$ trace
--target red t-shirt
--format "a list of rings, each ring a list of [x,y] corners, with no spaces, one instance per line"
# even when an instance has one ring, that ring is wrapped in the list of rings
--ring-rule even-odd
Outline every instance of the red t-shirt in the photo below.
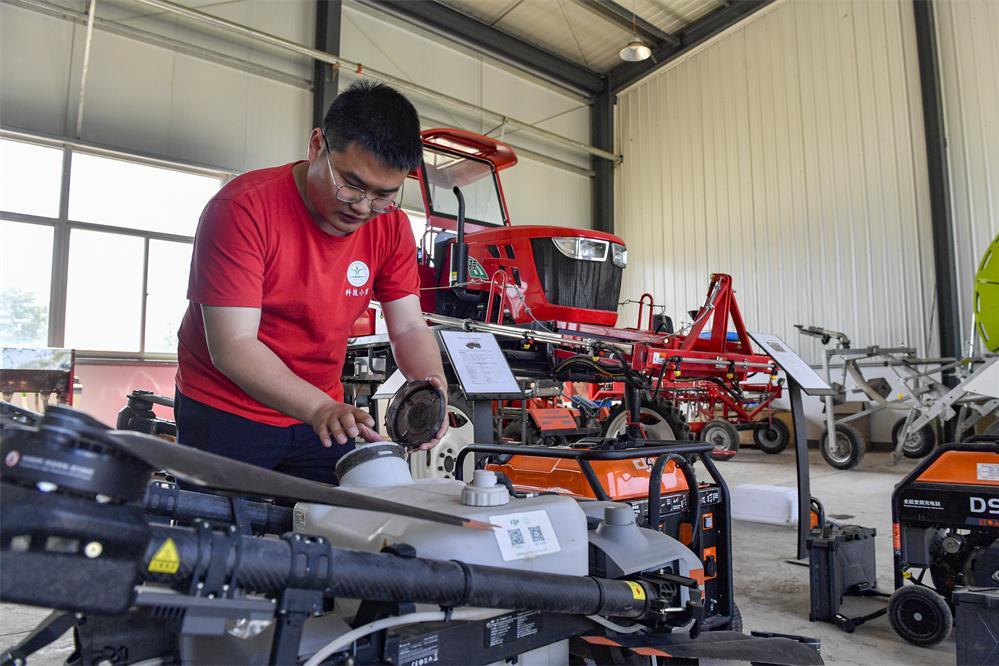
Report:
[[[400,211],[379,215],[348,236],[332,236],[322,231],[304,206],[289,165],[248,172],[232,180],[210,200],[203,212],[196,232],[187,297],[190,303],[179,330],[177,386],[183,395],[224,411],[269,425],[286,426],[299,422],[256,401],[214,367],[207,347],[201,305],[250,307],[262,310],[257,338],[278,355],[293,373],[339,401],[344,397],[341,379],[346,343],[353,324],[374,298],[385,303],[419,292],[415,242],[407,216]]]

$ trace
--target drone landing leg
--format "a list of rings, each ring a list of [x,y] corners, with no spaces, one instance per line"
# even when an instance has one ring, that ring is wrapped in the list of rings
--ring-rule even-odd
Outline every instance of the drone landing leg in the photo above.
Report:
[[[32,632],[14,647],[0,655],[0,663],[4,666],[26,663],[27,657],[55,641],[76,624],[78,616],[73,612],[54,611],[44,619]]]

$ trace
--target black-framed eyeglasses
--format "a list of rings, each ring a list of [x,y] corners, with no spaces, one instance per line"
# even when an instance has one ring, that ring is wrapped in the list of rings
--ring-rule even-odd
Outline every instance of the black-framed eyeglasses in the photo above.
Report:
[[[368,196],[366,190],[347,184],[339,184],[335,176],[329,156],[332,150],[324,133],[323,137],[326,149],[326,160],[333,183],[336,189],[336,197],[339,201],[350,204],[355,204],[366,199],[369,203],[371,210],[377,213],[386,213],[394,211],[400,208],[400,203],[392,199],[384,197],[378,197],[372,198]],[[402,185],[398,193],[401,199]]]

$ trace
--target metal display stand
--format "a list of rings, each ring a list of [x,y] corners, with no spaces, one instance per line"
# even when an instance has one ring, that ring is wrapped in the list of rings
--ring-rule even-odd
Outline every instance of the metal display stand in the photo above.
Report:
[[[798,524],[797,537],[797,560],[805,559],[807,555],[807,540],[810,530],[811,502],[807,436],[807,428],[804,416],[802,392],[812,396],[833,395],[833,389],[785,343],[777,336],[770,334],[749,332],[750,337],[773,359],[786,375],[794,429],[797,483]]]
[[[806,424],[804,418],[801,386],[788,374],[788,390],[795,436],[795,449],[798,496],[797,495],[798,511],[797,552],[796,558],[800,560],[805,558],[807,554],[807,539],[811,526],[811,498]]]

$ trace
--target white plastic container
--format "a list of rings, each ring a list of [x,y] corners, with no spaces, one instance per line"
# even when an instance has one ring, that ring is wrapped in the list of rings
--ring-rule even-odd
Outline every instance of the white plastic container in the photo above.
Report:
[[[757,484],[748,484],[731,488],[731,515],[734,520],[789,526],[798,524],[797,488]]]

